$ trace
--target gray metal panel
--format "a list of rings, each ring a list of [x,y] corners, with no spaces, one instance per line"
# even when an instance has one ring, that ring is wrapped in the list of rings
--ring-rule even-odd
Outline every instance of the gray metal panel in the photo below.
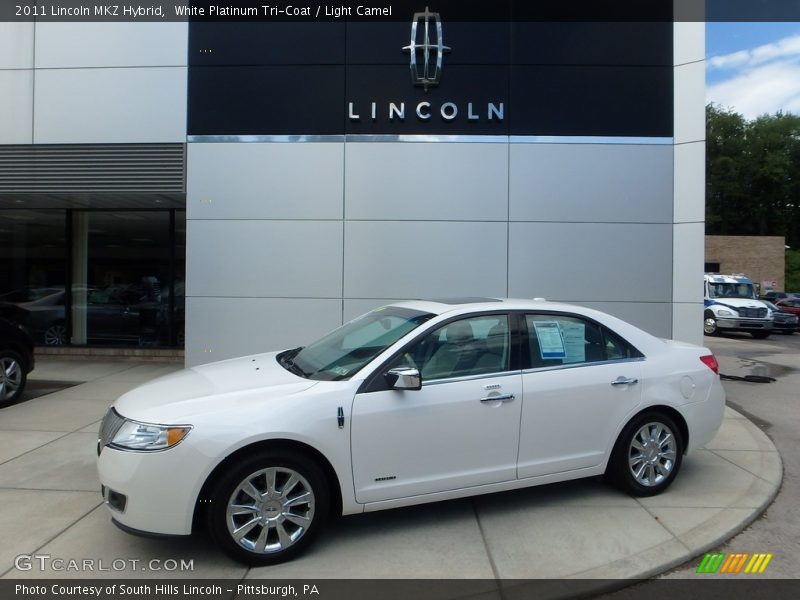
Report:
[[[279,350],[308,344],[341,324],[341,300],[317,299],[230,298],[208,298],[186,297],[186,318],[187,322],[185,352],[187,367],[243,355]]]
[[[581,305],[608,313],[634,325],[658,337],[669,338],[673,335],[672,326],[673,317],[672,310],[672,305],[668,303],[641,303],[620,301],[618,302],[575,302]],[[701,331],[701,319],[697,318],[696,323],[696,330]]]
[[[672,224],[664,224],[538,223],[511,223],[510,228],[509,251],[509,295],[513,297],[540,297],[571,302],[600,301],[652,302],[669,303],[672,299]]]
[[[507,223],[477,222],[364,222],[346,222],[345,247],[345,297],[369,299],[413,297],[422,298],[476,296],[506,296]]]
[[[34,22],[0,22],[0,69],[32,69],[34,54]]]
[[[93,144],[89,145],[0,145],[0,193],[40,193],[55,192],[59,193],[94,192],[139,192],[182,193],[184,189],[185,144]]]
[[[306,298],[342,298],[342,221],[198,220],[188,219],[187,224],[187,295],[217,297]]]
[[[673,212],[673,147],[664,145],[629,146],[621,145],[548,145],[544,144],[520,145],[511,145],[510,194],[510,212],[512,221],[611,222],[671,223]]]
[[[34,121],[34,143],[52,144],[71,143],[186,143],[187,88],[187,67],[120,68],[37,69],[35,74]]]
[[[189,144],[188,197],[189,218],[216,219],[341,219],[343,211],[344,144],[236,144]]]
[[[505,221],[507,216],[508,176],[508,146],[504,144],[369,144],[362,143],[346,145],[345,176],[346,218],[351,219],[388,220],[446,220]]]
[[[188,23],[174,22],[70,22],[40,22],[36,23],[35,52],[36,68],[134,67],[157,66],[187,66]]]
[[[30,69],[19,69],[15,70],[0,70],[0,144],[30,144],[33,140],[33,115],[34,71]]]

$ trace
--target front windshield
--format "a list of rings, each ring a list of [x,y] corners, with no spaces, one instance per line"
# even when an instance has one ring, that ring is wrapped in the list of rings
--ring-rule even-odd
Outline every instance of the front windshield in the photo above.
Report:
[[[374,358],[408,333],[435,315],[410,309],[390,306],[377,309],[350,322],[310,345],[296,351],[290,351],[279,356],[280,363],[286,368],[302,376],[317,380],[338,380],[352,376]]]
[[[751,299],[755,298],[754,289],[752,284],[742,283],[709,283],[709,292],[711,298],[738,298]]]

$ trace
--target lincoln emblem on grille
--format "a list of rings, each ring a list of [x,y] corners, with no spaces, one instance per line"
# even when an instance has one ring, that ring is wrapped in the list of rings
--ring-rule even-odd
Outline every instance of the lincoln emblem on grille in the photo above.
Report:
[[[415,13],[412,19],[410,44],[402,49],[410,53],[410,68],[412,81],[414,85],[422,87],[427,92],[428,88],[439,85],[442,72],[443,54],[452,50],[443,44],[442,23],[438,12],[430,12],[426,5],[425,11]],[[420,27],[420,21],[422,25],[422,40],[419,39]],[[432,41],[431,35],[435,36]]]

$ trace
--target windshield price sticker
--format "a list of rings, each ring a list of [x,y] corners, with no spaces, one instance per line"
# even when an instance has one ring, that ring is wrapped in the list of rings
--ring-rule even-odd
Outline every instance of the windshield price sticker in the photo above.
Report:
[[[562,359],[566,357],[566,353],[564,341],[559,323],[555,321],[549,321],[545,322],[536,322],[534,325],[539,344],[541,359]]]

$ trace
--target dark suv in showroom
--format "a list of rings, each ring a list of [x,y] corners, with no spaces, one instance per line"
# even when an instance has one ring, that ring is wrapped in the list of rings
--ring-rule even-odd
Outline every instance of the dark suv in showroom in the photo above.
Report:
[[[24,390],[27,380],[27,376],[34,368],[33,338],[23,326],[0,317],[0,407],[14,402],[20,398]]]

